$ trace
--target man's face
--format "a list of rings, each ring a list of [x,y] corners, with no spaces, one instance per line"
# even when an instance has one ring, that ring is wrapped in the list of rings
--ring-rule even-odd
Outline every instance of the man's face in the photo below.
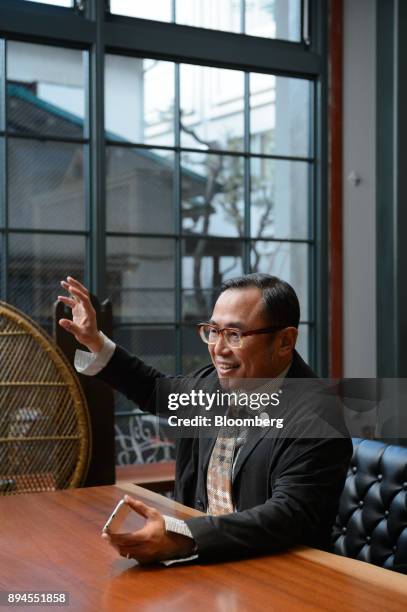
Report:
[[[296,329],[294,333],[293,345],[288,347],[281,342],[285,332],[278,332],[274,334],[262,334],[243,337],[243,344],[241,348],[230,348],[221,335],[217,343],[208,347],[211,357],[219,378],[267,378],[277,376],[290,362],[293,348],[295,344]],[[272,326],[272,322],[267,320],[260,290],[256,288],[247,288],[245,289],[228,289],[221,294],[216,303],[213,311],[211,322],[221,328],[228,327],[237,328],[244,332]],[[290,331],[295,328],[286,328]]]

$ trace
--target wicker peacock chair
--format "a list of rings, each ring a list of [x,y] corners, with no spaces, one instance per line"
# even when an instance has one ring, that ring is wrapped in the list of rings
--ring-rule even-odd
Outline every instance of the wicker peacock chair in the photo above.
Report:
[[[24,314],[10,305],[0,301],[0,493],[7,494],[47,491],[80,486],[85,478],[90,455],[90,431],[87,404],[79,383],[70,365],[63,354],[44,331]]]

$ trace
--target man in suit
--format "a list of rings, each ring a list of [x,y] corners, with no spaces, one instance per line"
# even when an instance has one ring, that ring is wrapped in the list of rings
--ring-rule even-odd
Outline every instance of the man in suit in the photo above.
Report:
[[[301,543],[329,550],[330,535],[352,450],[351,440],[342,428],[334,435],[325,435],[329,429],[321,413],[332,400],[323,395],[310,407],[297,392],[297,400],[281,406],[283,416],[291,416],[291,429],[283,435],[269,435],[269,428],[234,429],[229,438],[221,428],[214,440],[198,436],[178,440],[175,496],[178,501],[206,512],[206,516],[177,521],[162,516],[158,511],[130,498],[126,502],[147,519],[144,528],[131,534],[104,535],[121,555],[146,563],[196,555],[203,561],[223,560],[276,552]],[[226,282],[216,303],[210,321],[200,326],[201,337],[207,343],[212,364],[194,374],[198,379],[233,387],[234,382],[244,379],[263,379],[267,384],[275,380],[280,387],[293,379],[315,380],[315,375],[295,350],[300,314],[298,299],[292,287],[278,278],[263,274],[252,274]],[[72,308],[73,320],[63,319],[59,323],[92,353],[77,352],[76,368],[85,374],[97,375],[137,403],[143,410],[154,411],[157,386],[164,375],[113,343],[98,331],[87,288],[69,276],[61,285],[72,295],[58,298]]]

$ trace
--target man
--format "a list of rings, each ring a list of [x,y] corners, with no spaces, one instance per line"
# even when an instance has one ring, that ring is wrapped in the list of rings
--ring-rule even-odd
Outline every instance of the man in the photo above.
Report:
[[[206,516],[170,523],[158,511],[130,498],[126,501],[147,520],[143,528],[131,534],[105,536],[121,555],[146,563],[197,554],[201,561],[223,560],[276,552],[301,543],[329,550],[331,530],[352,450],[351,442],[346,434],[332,437],[302,435],[303,431],[313,427],[316,412],[302,408],[301,422],[291,435],[269,436],[267,428],[254,428],[227,439],[220,430],[216,439],[197,437],[178,440],[175,496],[178,501],[207,512]],[[251,379],[278,380],[315,379],[315,375],[295,350],[300,314],[298,299],[292,287],[278,278],[263,274],[253,274],[225,282],[209,322],[201,327],[201,338],[207,342],[212,364],[196,373],[197,379],[228,381],[233,386],[234,380]],[[98,331],[87,288],[69,276],[62,284],[72,297],[59,296],[60,300],[72,308],[73,321],[63,319],[59,323],[89,349],[93,356],[81,353],[76,365],[84,374],[96,374],[135,402],[144,410],[153,411],[155,391],[163,375],[109,340]]]

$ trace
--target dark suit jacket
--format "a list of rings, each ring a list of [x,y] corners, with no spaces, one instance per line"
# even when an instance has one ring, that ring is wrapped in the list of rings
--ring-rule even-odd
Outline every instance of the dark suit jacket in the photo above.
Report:
[[[319,411],[299,405],[297,413],[302,415],[292,435],[268,437],[268,428],[253,428],[238,457],[233,474],[233,493],[237,512],[228,515],[195,517],[186,521],[197,543],[199,558],[204,561],[215,561],[276,552],[298,544],[303,544],[329,550],[331,532],[352,451],[352,443],[345,429],[339,437],[304,435],[304,431],[314,426]],[[206,476],[210,456],[215,440],[198,437],[177,439],[176,475],[175,498],[182,503],[203,511],[207,508]],[[156,384],[164,375],[118,346],[111,360],[98,376],[138,404],[142,409],[156,414]],[[295,351],[286,379],[316,379],[315,374]],[[214,366],[207,366],[192,375],[198,378],[218,381]]]

